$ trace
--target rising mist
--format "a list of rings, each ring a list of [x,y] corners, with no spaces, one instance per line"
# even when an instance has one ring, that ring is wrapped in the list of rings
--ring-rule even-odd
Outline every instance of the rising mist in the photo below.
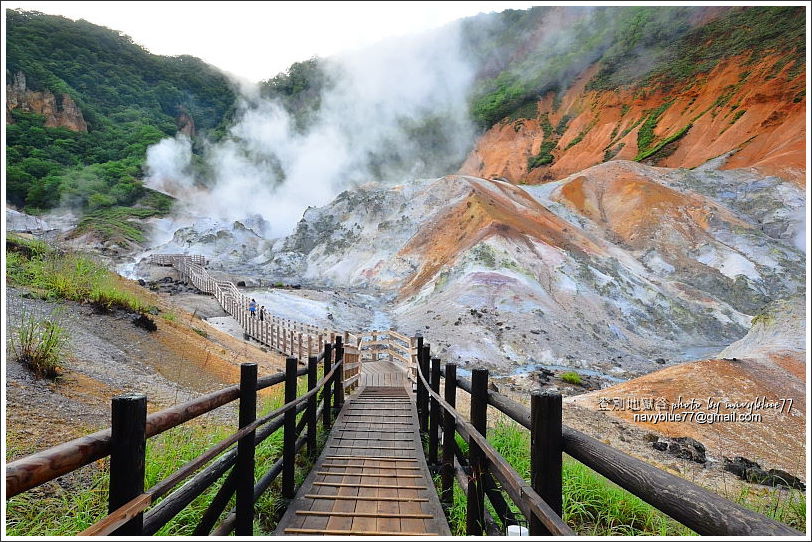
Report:
[[[256,89],[248,89],[239,100],[236,120],[225,138],[216,143],[205,143],[201,158],[192,154],[192,141],[184,135],[162,140],[147,151],[147,185],[179,197],[179,214],[233,221],[259,214],[269,225],[268,236],[288,235],[309,205],[318,206],[328,202],[344,189],[369,182],[395,183],[422,176],[438,176],[455,171],[472,145],[475,132],[466,109],[475,70],[462,53],[457,23],[421,35],[398,38],[320,62],[333,84],[324,88],[315,118],[302,130],[279,100],[260,97]]]

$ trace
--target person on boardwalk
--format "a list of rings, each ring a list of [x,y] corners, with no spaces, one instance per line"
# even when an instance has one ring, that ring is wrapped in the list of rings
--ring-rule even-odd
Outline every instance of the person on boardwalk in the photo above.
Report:
[[[255,299],[251,299],[249,303],[248,308],[251,317],[255,317],[256,309],[256,303]]]
[[[260,321],[264,321],[265,310],[265,306],[261,306],[259,312],[259,317]]]

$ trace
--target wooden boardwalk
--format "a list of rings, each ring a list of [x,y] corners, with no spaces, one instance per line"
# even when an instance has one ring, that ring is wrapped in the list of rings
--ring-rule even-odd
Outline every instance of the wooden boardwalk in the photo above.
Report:
[[[386,361],[377,361],[373,362],[364,362],[362,366],[361,379],[361,386],[376,387],[402,387],[408,385],[406,372],[398,366],[393,363]]]
[[[423,454],[416,410],[406,386],[408,381],[404,372],[388,362],[365,362],[363,366],[359,391],[348,399],[333,427],[322,454],[287,509],[277,528],[276,535],[362,535],[371,536],[406,535],[449,536],[450,532]]]

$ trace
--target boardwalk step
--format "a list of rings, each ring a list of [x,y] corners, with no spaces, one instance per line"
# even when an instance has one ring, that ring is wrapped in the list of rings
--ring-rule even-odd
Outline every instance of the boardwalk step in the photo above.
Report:
[[[373,484],[330,482],[314,482],[313,486],[342,487],[360,488],[379,489],[403,489],[424,490],[428,487],[424,485],[418,486],[393,484]]]
[[[450,531],[429,470],[424,457],[416,412],[411,394],[403,386],[408,382],[397,375],[369,374],[364,364],[359,391],[348,397],[342,412],[333,424],[329,438],[320,456],[277,526],[278,535],[342,535],[380,536],[411,535],[450,536]],[[392,387],[370,387],[379,383],[392,384]],[[376,371],[385,366],[375,363]]]
[[[383,461],[404,461],[415,462],[419,460],[414,457],[388,457],[374,456],[352,455],[329,455],[324,457],[327,459],[361,459]]]
[[[306,494],[304,498],[315,499],[342,500],[369,501],[394,502],[429,502],[429,498],[411,497],[393,497],[363,496],[326,495],[320,494]]]
[[[337,472],[317,471],[316,474],[318,475],[331,476],[346,476],[369,477],[378,477],[411,478],[423,478],[423,475],[401,474],[390,474],[368,473],[357,473]]]
[[[352,517],[396,518],[407,519],[431,519],[434,517],[429,514],[413,513],[390,513],[368,512],[351,512],[329,511],[305,511],[297,510],[296,515],[323,516]]]
[[[370,465],[362,464],[325,464],[327,463],[321,465],[321,467],[326,468],[366,468],[382,470],[420,470],[420,467],[410,466],[393,465],[389,466]]]
[[[363,531],[345,530],[313,529],[287,528],[283,532],[294,534],[309,534],[332,535],[344,535],[367,536],[439,536],[439,533],[410,532],[392,531]]]

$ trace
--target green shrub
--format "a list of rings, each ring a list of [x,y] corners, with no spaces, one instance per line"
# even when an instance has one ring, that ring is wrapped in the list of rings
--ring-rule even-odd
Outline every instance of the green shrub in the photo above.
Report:
[[[24,312],[21,317],[21,321],[11,335],[11,344],[16,360],[28,367],[38,378],[54,378],[60,375],[60,360],[65,355],[68,339],[66,330],[58,321],[54,313],[45,318],[40,318],[29,312]]]
[[[607,148],[604,152],[603,162],[606,162],[614,158],[622,149],[625,145],[625,143],[621,143],[612,148]]]
[[[581,142],[584,138],[594,126],[596,122],[593,120],[566,146],[565,150],[567,150]]]
[[[572,117],[571,115],[567,114],[562,117],[557,125],[555,129],[555,133],[559,136],[564,134]]]
[[[647,158],[651,157],[662,150],[667,145],[684,137],[691,128],[693,124],[688,124],[676,133],[664,139],[645,151],[639,151],[637,156],[635,158],[636,161],[640,161]]]
[[[650,112],[643,122],[638,132],[638,150],[639,154],[642,154],[648,150],[655,138],[654,131],[663,113],[669,108],[673,101],[667,101],[658,108]]]
[[[165,320],[169,322],[176,322],[178,319],[177,314],[174,312],[165,312],[161,314],[161,317]]]
[[[746,110],[738,110],[733,116],[729,124],[733,124],[743,116],[746,112]]]
[[[63,253],[44,245],[42,251],[33,252],[28,258],[20,251],[8,252],[6,262],[7,276],[13,284],[31,287],[43,294],[47,298],[60,298],[75,301],[92,303],[105,310],[117,308],[138,312],[144,312],[151,309],[144,300],[118,286],[118,277],[99,262],[90,256],[77,253]]]
[[[582,380],[579,374],[573,371],[569,371],[561,374],[560,376],[561,380],[567,383],[575,385],[582,385]]]
[[[540,116],[541,125],[545,139],[551,139],[554,135],[554,130],[549,119],[549,114],[545,113]]]
[[[554,159],[552,152],[557,147],[557,140],[553,140],[549,141],[544,141],[541,146],[539,153],[536,156],[528,157],[528,170],[531,170],[535,168],[553,163]]]

